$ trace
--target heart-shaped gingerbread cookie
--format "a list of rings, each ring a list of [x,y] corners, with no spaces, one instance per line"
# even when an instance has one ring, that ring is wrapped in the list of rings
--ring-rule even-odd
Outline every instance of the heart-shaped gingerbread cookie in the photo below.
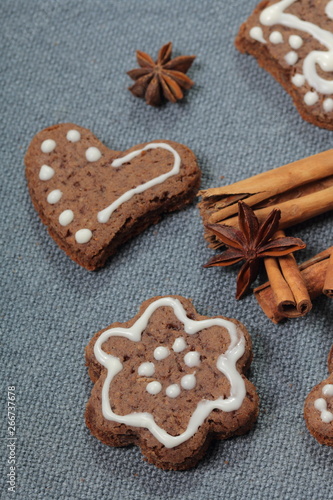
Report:
[[[52,126],[39,132],[33,139],[25,156],[26,172],[30,194],[35,207],[51,236],[69,257],[88,270],[93,270],[103,266],[110,255],[114,254],[119,245],[141,232],[150,225],[159,221],[162,214],[179,209],[192,200],[196,193],[200,182],[200,173],[195,156],[189,148],[176,142],[160,140],[137,145],[125,152],[111,150],[104,145],[88,130],[70,123]]]
[[[308,429],[313,436],[322,444],[333,446],[333,345],[328,358],[328,366],[330,373],[328,378],[313,388],[306,399],[304,409],[304,415]]]

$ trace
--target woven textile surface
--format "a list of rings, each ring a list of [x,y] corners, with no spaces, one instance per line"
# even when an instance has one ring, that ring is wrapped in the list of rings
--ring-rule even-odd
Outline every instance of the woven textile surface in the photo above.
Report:
[[[203,174],[201,187],[206,188],[229,183],[331,148],[332,133],[303,122],[283,89],[251,58],[237,52],[233,43],[237,30],[256,5],[256,0],[219,1],[213,0],[81,0],[1,0],[0,90],[1,94],[1,180],[2,296],[1,347],[2,414],[1,498],[32,499],[225,499],[333,499],[333,449],[319,445],[307,432],[303,416],[303,401],[312,387],[327,377],[327,356],[333,341],[332,328],[333,302],[323,296],[317,299],[309,316],[275,326],[264,316],[251,293],[238,303],[234,298],[237,269],[201,268],[214,252],[205,245],[202,223],[195,203],[167,217],[125,245],[102,271],[89,272],[72,262],[49,237],[30,201],[25,179],[23,158],[30,141],[39,130],[56,123],[73,122],[89,129],[111,149],[124,150],[138,143],[156,139],[174,140],[188,145],[197,156]],[[138,447],[109,448],[89,434],[84,422],[84,411],[92,386],[85,367],[84,349],[92,335],[112,322],[131,319],[142,301],[155,295],[179,294],[192,299],[199,313],[210,316],[221,314],[242,320],[253,337],[254,358],[249,377],[258,389],[261,401],[258,422],[248,435],[213,444],[197,468],[184,472],[166,472],[144,462]],[[160,46],[171,40],[174,45],[173,55],[194,54],[198,56],[188,74],[196,83],[182,102],[153,109],[126,90],[131,82],[125,71],[136,67],[135,50],[140,49],[155,57]],[[302,238],[308,246],[296,256],[300,262],[333,244],[332,214],[326,214],[290,229],[287,234]],[[8,385],[16,387],[16,494],[7,491],[8,460],[6,407]]]

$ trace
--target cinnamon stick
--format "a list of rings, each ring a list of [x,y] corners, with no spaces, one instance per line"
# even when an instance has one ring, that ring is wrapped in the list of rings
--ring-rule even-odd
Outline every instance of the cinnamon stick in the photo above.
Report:
[[[284,316],[289,318],[302,316],[308,313],[312,307],[311,300],[293,254],[289,254],[278,258],[266,258],[264,261],[269,281],[278,311]],[[274,236],[275,239],[285,237],[284,231],[277,231]]]
[[[328,296],[328,297],[333,298],[333,250],[331,253],[328,266],[326,273],[325,280],[323,288],[323,293]]]
[[[237,226],[237,200],[242,199],[253,208],[259,220],[265,218],[272,209],[277,207],[281,209],[282,215],[280,223],[280,228],[286,228],[333,209],[333,150],[329,150],[275,169],[270,170],[227,186],[199,191],[199,196],[203,197],[198,206],[205,225],[208,224],[222,222],[228,225]],[[220,246],[212,233],[205,232],[205,237],[213,248]]]
[[[329,248],[318,254],[302,264],[298,268],[307,290],[310,299],[313,300],[322,293],[331,254],[333,251],[333,247],[329,247]],[[284,311],[279,310],[270,281],[269,281],[254,290],[254,294],[259,304],[265,313],[274,323],[278,323],[287,317],[285,309]],[[297,317],[302,316],[302,309],[300,313],[295,313],[292,317]]]

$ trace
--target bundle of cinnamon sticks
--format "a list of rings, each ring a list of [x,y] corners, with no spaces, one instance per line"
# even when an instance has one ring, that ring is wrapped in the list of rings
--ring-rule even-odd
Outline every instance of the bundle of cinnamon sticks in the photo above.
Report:
[[[333,149],[318,154],[240,181],[231,185],[199,191],[200,200],[199,207],[204,225],[217,223],[221,223],[236,227],[238,223],[237,211],[239,199],[245,201],[254,211],[260,222],[266,218],[273,208],[281,209],[280,229],[284,229],[333,209]],[[333,298],[333,248],[332,246],[298,267],[293,255],[276,258],[265,258],[265,265],[269,281],[254,290],[254,294],[265,313],[275,324],[285,318],[299,317],[308,313],[312,307],[311,300],[323,293]],[[210,247],[216,248],[222,245],[211,232],[205,231],[205,237]],[[276,237],[280,237],[284,234],[280,232]]]

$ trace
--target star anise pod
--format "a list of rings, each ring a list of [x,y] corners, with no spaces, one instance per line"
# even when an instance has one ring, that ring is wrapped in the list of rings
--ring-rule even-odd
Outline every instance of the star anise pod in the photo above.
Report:
[[[271,239],[276,231],[278,230],[281,213],[280,209],[273,209],[266,219],[260,224],[254,212],[245,202],[238,201],[238,213],[239,229],[223,224],[209,224],[204,226],[209,230],[225,245],[229,248],[222,254],[214,257],[203,267],[224,266],[228,266],[244,260],[245,262],[240,270],[237,279],[237,286],[236,299],[240,299],[245,293],[258,274],[260,259],[267,257],[279,257],[296,251],[305,248],[304,242],[298,238],[286,237]]]
[[[160,48],[156,62],[147,53],[140,51],[136,52],[137,61],[140,67],[127,72],[127,73],[135,82],[129,89],[134,95],[140,98],[145,98],[147,104],[154,106],[160,106],[164,99],[174,102],[183,98],[183,89],[190,89],[195,83],[185,74],[191,66],[196,56],[181,56],[171,59],[172,43],[170,42]]]

